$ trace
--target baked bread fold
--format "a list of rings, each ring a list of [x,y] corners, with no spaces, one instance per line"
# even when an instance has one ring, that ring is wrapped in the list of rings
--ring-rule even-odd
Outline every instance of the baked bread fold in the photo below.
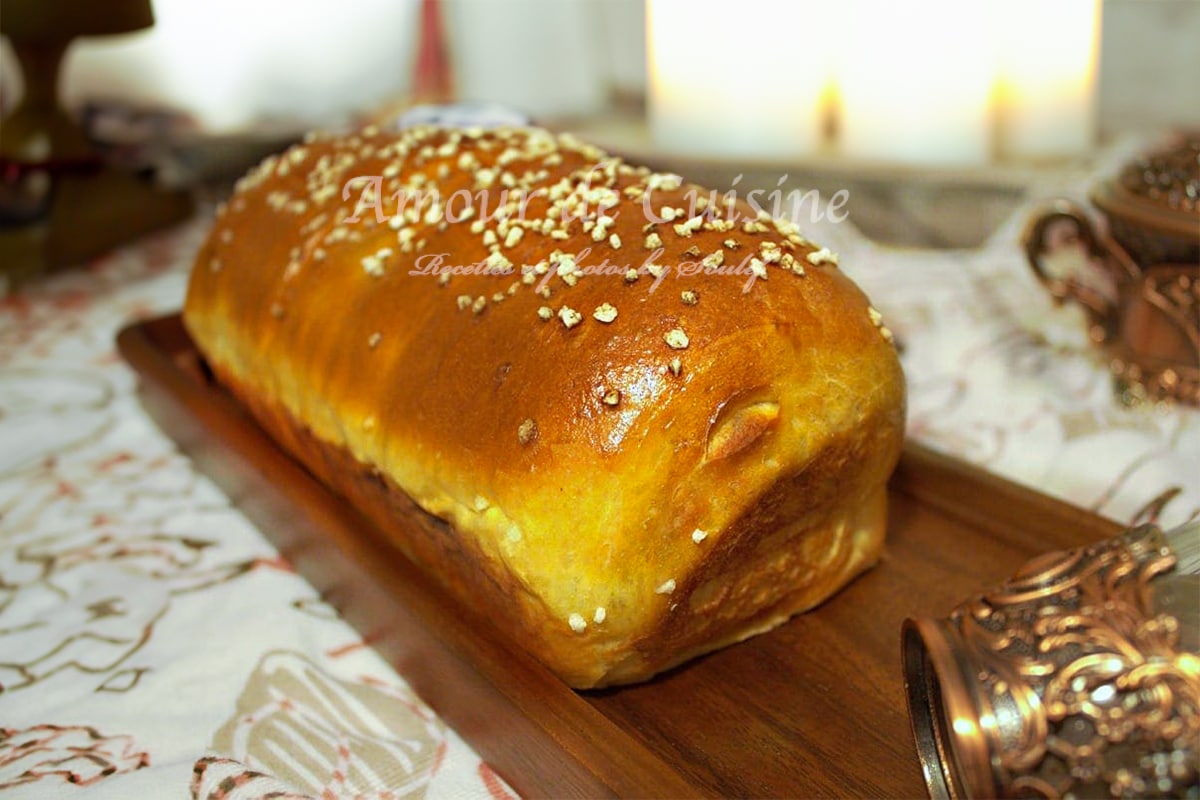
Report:
[[[422,127],[397,133],[370,129],[339,136],[315,136],[262,163],[239,183],[197,256],[184,305],[184,323],[216,376],[284,448],[376,522],[408,556],[440,578],[461,602],[482,609],[514,644],[530,651],[574,688],[638,682],[700,654],[764,631],[821,602],[879,559],[884,539],[887,480],[899,456],[904,424],[904,381],[890,334],[862,292],[838,268],[835,255],[806,241],[792,225],[665,175],[627,165],[581,142],[538,129],[456,130]],[[449,523],[449,534],[396,533],[393,515],[409,500]]]

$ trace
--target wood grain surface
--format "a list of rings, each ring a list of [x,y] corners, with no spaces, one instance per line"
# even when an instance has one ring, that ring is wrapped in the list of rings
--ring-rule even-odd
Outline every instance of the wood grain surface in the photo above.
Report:
[[[521,794],[528,797],[920,797],[926,794],[906,710],[900,648],[900,626],[907,616],[943,616],[968,596],[1002,581],[1033,555],[1116,535],[1116,524],[910,443],[891,482],[889,538],[883,562],[823,605],[767,634],[692,662],[644,684],[594,692],[574,692],[516,647],[496,635],[483,608],[462,608],[389,543],[388,531],[378,530],[280,450],[210,378],[176,314],[127,326],[117,341],[122,354],[140,374],[143,403],[162,427],[267,535],[285,556],[412,685],[415,690]],[[446,525],[413,507],[395,520],[395,527]]]

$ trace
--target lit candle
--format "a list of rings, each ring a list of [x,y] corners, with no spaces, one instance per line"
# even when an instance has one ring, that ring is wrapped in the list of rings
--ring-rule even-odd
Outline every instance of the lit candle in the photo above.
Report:
[[[788,157],[814,152],[820,147],[825,126],[824,102],[831,77],[827,35],[828,4],[814,0],[742,0],[735,4],[710,0],[647,0],[648,65],[650,73],[649,114],[652,133],[658,146],[683,154]]]
[[[837,79],[841,108],[840,145],[846,156],[864,160],[929,165],[972,165],[986,162],[992,154],[992,95],[995,69],[990,4],[955,0],[917,0],[889,3],[848,0],[841,9],[847,15],[840,44]]]
[[[1000,60],[998,81],[999,149],[1003,156],[1032,159],[1063,157],[1085,153],[1092,146],[1094,133],[1095,79],[1100,11],[1098,0],[1009,0],[1005,5],[1001,24],[998,28]]]

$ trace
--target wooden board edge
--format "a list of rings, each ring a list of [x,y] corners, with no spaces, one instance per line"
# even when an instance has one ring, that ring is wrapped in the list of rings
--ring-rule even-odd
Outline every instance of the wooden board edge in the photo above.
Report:
[[[1065,528],[1074,528],[1086,541],[1099,541],[1119,534],[1123,529],[1121,525],[1094,512],[1068,503],[924,445],[909,440],[891,482],[892,489],[911,495],[919,501],[973,527],[1014,538],[1034,552],[1045,549],[1045,541]]]

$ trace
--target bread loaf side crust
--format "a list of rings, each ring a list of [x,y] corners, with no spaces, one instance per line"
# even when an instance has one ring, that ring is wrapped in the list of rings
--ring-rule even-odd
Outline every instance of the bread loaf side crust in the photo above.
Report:
[[[577,688],[640,680],[699,653],[758,632],[822,601],[877,559],[883,543],[883,487],[899,455],[904,415],[904,380],[889,336],[865,297],[827,255],[783,223],[762,219],[742,204],[737,223],[723,209],[716,222],[691,215],[690,185],[610,160],[596,149],[537,130],[456,131],[420,128],[399,135],[371,132],[308,142],[264,163],[241,183],[197,257],[185,305],[184,322],[216,373],[281,444],[384,528],[407,500],[448,522],[453,535],[397,542],[465,601],[486,608],[502,630]],[[443,200],[456,194],[492,200],[467,219],[398,211],[386,198],[433,187]],[[513,274],[414,274],[434,265],[512,267]],[[524,202],[504,220],[476,221],[496,207],[501,187]]]

